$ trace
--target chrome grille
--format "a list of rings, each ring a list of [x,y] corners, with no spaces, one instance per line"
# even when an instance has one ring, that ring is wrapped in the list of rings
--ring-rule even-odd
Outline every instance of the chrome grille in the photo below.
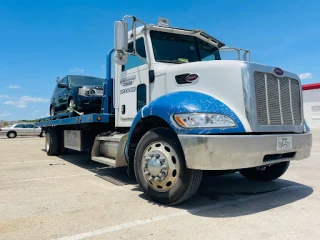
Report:
[[[254,76],[256,103],[257,118],[260,125],[300,125],[302,121],[301,113],[301,105],[300,86],[298,80],[285,77],[279,78],[270,73],[256,72],[255,71]]]

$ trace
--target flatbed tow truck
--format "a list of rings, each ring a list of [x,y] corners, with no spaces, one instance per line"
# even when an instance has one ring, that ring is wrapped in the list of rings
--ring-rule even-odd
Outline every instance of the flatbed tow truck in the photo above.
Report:
[[[312,136],[303,118],[303,109],[301,83],[297,75],[278,68],[250,62],[250,51],[236,48],[226,48],[222,42],[202,31],[170,27],[167,19],[159,18],[159,25],[147,24],[133,16],[125,16],[122,20],[114,23],[114,47],[107,56],[107,71],[103,101],[100,113],[89,114],[76,116],[73,111],[38,120],[37,125],[42,127],[46,134],[45,148],[48,155],[62,155],[69,149],[80,151],[91,151],[92,160],[113,167],[127,167],[128,174],[135,177],[143,192],[152,200],[163,204],[172,205],[180,203],[194,195],[200,184],[204,171],[216,171],[220,173],[239,172],[249,180],[270,181],[279,178],[288,168],[290,161],[306,159],[311,155]],[[238,60],[221,60],[220,52],[234,50],[238,52]],[[132,30],[128,31],[128,19],[132,21]]]

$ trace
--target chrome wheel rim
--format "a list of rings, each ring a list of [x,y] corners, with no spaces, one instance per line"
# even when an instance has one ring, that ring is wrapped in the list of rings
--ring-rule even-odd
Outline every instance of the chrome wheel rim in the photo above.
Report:
[[[69,107],[72,108],[73,108],[74,104],[74,100],[72,98],[69,102]]]
[[[46,134],[46,152],[49,152],[50,148],[50,135],[48,134]]]
[[[161,141],[152,143],[147,147],[143,153],[142,158],[142,163],[141,168],[145,180],[151,188],[159,192],[164,192],[168,191],[174,187],[179,177],[180,171],[180,165],[178,157],[173,147],[165,142]]]
[[[12,138],[14,138],[15,134],[13,133],[9,133],[9,137]]]

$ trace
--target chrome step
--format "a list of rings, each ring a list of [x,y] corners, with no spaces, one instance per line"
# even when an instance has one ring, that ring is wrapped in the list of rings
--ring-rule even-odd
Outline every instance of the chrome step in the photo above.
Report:
[[[127,163],[125,157],[125,148],[128,136],[128,133],[123,134],[123,133],[119,134],[115,134],[111,136],[103,136],[102,134],[96,137],[95,140],[92,150],[91,156],[93,161],[99,162],[110,166],[117,167],[127,166]]]
[[[114,159],[104,157],[100,156],[101,157],[93,156],[92,159],[93,161],[108,165],[108,166],[115,167],[116,167],[116,160]]]

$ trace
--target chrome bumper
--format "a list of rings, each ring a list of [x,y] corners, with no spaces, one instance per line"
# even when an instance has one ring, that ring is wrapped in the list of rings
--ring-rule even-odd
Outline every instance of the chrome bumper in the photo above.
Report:
[[[210,170],[226,170],[246,168],[264,165],[272,163],[279,162],[304,159],[309,157],[310,155],[312,143],[312,133],[304,133],[302,134],[291,134],[257,135],[178,135],[185,157],[187,168],[191,169]],[[287,150],[277,151],[277,137],[292,137],[292,150]],[[291,153],[295,153],[286,158],[274,159],[272,161],[272,157],[280,157],[280,154]],[[264,161],[265,155],[272,155],[269,159]]]

